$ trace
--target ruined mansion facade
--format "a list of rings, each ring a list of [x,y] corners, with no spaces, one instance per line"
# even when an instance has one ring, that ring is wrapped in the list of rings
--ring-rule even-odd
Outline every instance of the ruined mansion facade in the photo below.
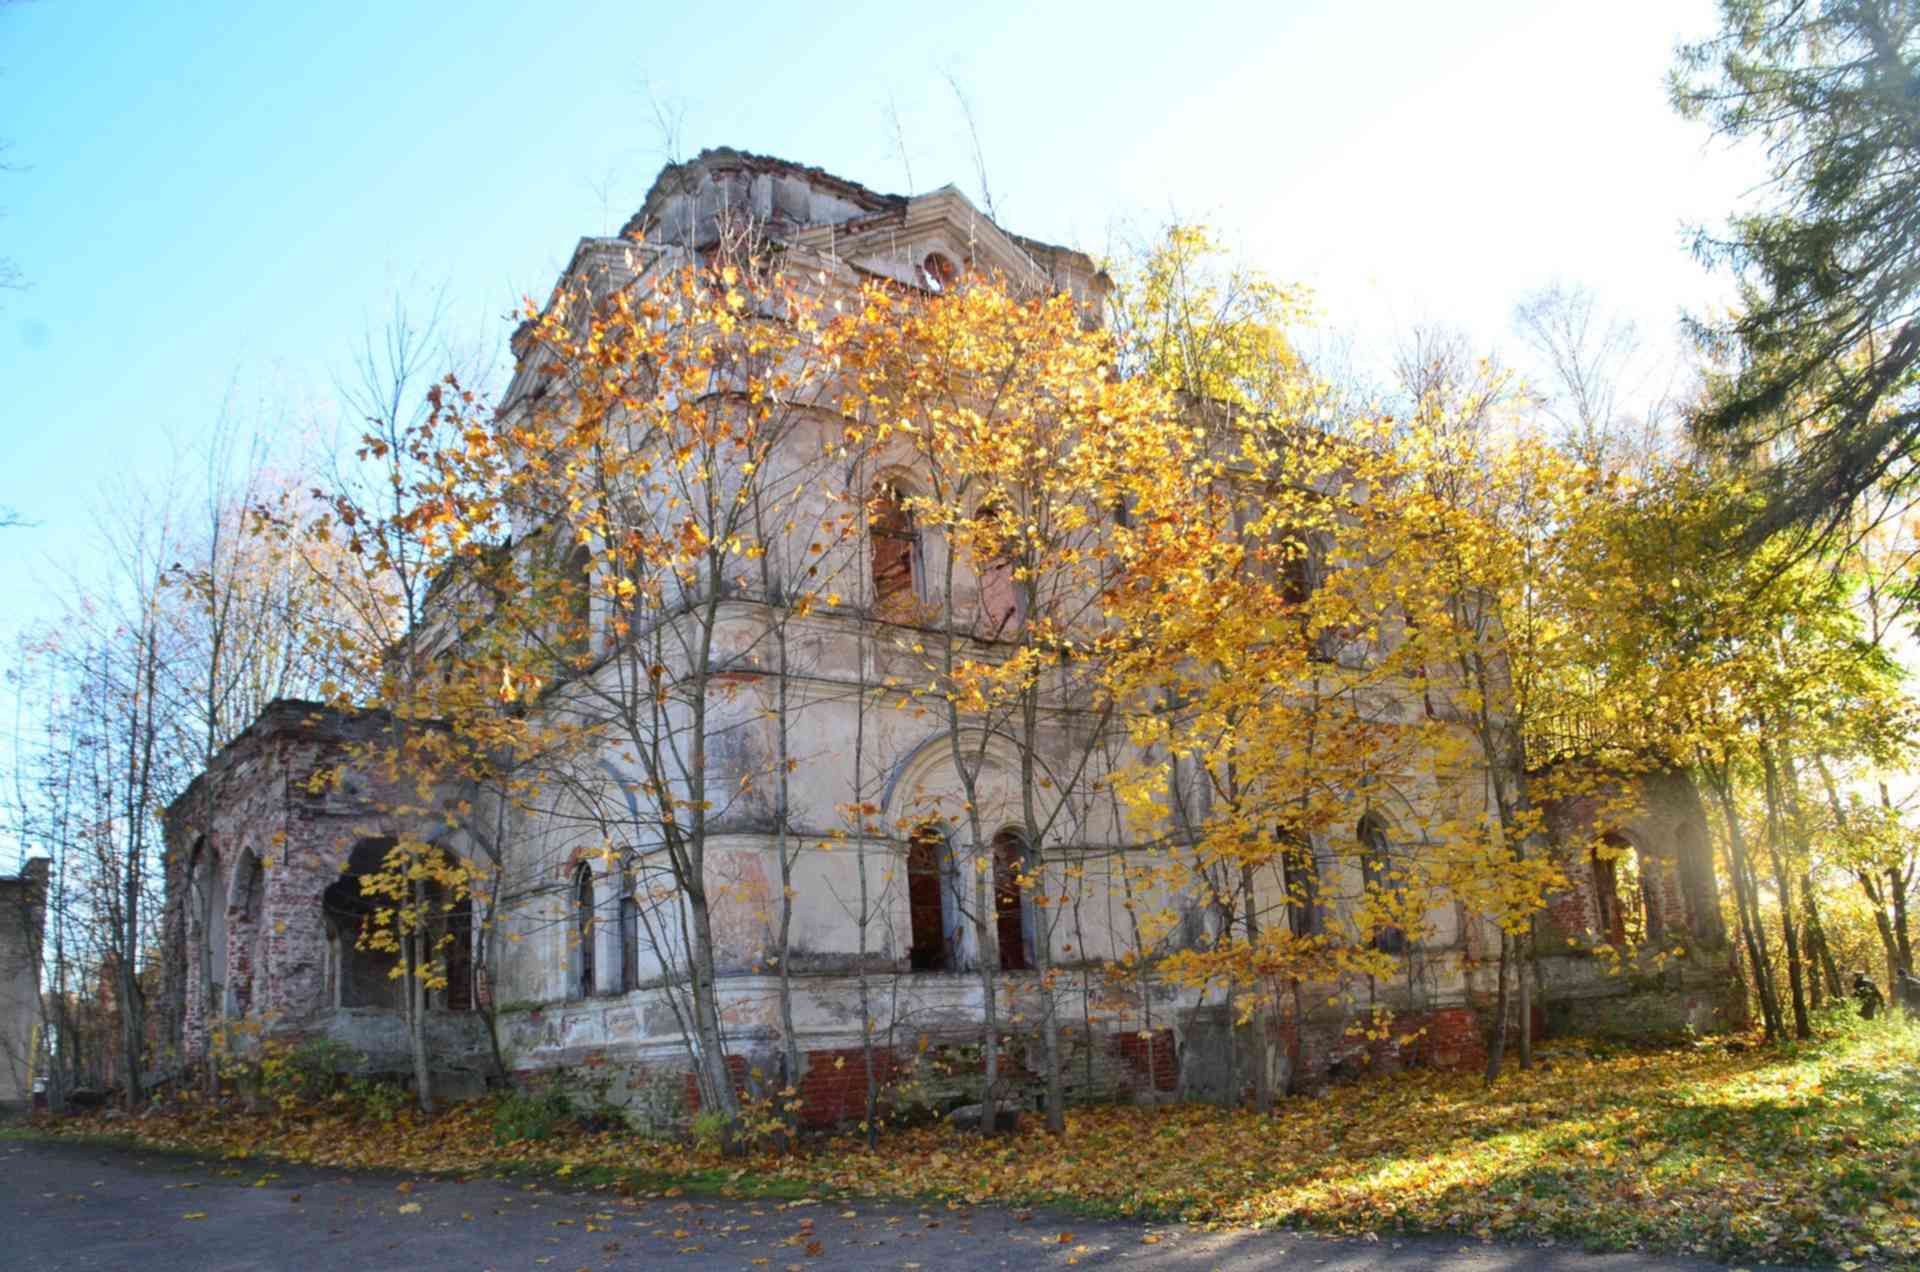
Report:
[[[704,885],[725,1062],[744,1081],[797,1089],[805,1118],[820,1125],[862,1116],[869,1048],[886,1076],[930,1053],[979,1041],[990,983],[1016,1081],[1042,1064],[1033,1023],[1052,1015],[1069,1043],[1062,1060],[1073,1095],[1230,1096],[1245,1077],[1245,1031],[1217,998],[1154,983],[1121,987],[1106,972],[1117,960],[1208,940],[1209,909],[1198,897],[1157,898],[1179,920],[1141,949],[1133,870],[1156,850],[1131,843],[1117,813],[1083,807],[1028,843],[1018,758],[994,736],[977,737],[978,779],[968,800],[947,730],[929,711],[873,710],[872,686],[914,682],[912,593],[949,565],[937,537],[915,529],[900,506],[920,478],[905,452],[877,458],[860,482],[873,519],[837,566],[862,586],[791,626],[806,669],[782,687],[762,663],[733,673],[704,713],[700,755],[718,783],[747,792],[719,807],[705,828]],[[377,1072],[408,1072],[405,981],[359,936],[374,904],[357,887],[397,840],[423,838],[454,856],[497,863],[497,910],[462,900],[438,920],[445,981],[427,993],[425,1028],[434,1069],[457,1085],[594,1064],[638,1115],[665,1122],[686,1113],[696,1043],[687,1028],[685,896],[648,883],[651,846],[638,828],[623,838],[563,807],[501,806],[470,790],[438,790],[423,804],[406,782],[350,758],[394,723],[381,714],[280,701],[226,748],[168,812],[167,1019],[180,1057],[203,1057],[222,1028],[249,1021],[270,1034],[339,1039]],[[745,215],[796,271],[850,293],[868,279],[938,291],[966,271],[995,272],[1022,286],[1064,292],[1097,315],[1107,281],[1087,256],[1006,232],[950,187],[914,197],[881,194],[817,170],[726,149],[666,169],[621,237],[582,240],[563,277],[603,295],[643,291],[677,264],[701,259],[727,217]],[[1627,814],[1597,797],[1553,809],[1571,889],[1553,899],[1539,936],[1544,1027],[1630,1031],[1719,1027],[1738,1017],[1703,807],[1684,775],[1643,780]],[[1301,1017],[1275,1013],[1267,1055],[1277,1085],[1359,1062],[1479,1063],[1493,996],[1498,933],[1444,901],[1401,951],[1405,974],[1389,982],[1314,986]],[[1382,858],[1421,851],[1431,807],[1486,808],[1485,772],[1385,782],[1350,833]],[[766,770],[768,705],[777,691],[792,716],[797,760],[786,806],[776,814],[746,776]],[[1331,907],[1361,890],[1353,853],[1315,843],[1316,893]],[[968,642],[1011,606],[992,571],[961,583]],[[731,596],[714,639],[750,648],[773,597]],[[1043,727],[1065,768],[1083,729],[1064,690]],[[1401,1045],[1366,1042],[1351,1027],[1379,1007],[1393,1012]],[[501,410],[509,413],[536,391],[536,360],[520,347],[521,363]],[[614,795],[633,785],[617,745],[594,761]],[[1660,950],[1622,975],[1596,947]],[[872,803],[875,827],[850,844],[844,809]],[[948,834],[965,810],[990,831],[975,848]],[[792,899],[784,963],[774,958],[782,891]],[[968,916],[974,880],[989,880],[990,914]],[[1590,852],[1595,835],[1610,836],[1619,856]],[[1072,899],[1041,911],[1033,895]],[[343,781],[311,780],[344,765]]]

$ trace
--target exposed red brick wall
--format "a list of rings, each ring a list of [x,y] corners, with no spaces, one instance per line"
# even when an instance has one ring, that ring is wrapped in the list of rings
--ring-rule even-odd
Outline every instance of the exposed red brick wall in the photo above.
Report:
[[[1469,1008],[1438,1009],[1417,1021],[1423,1031],[1415,1046],[1415,1059],[1417,1063],[1439,1069],[1470,1069],[1484,1066],[1486,1059],[1485,1037],[1479,1016]]]
[[[1178,1065],[1175,1038],[1172,1030],[1163,1028],[1155,1031],[1125,1031],[1112,1036],[1112,1049],[1126,1061],[1138,1084],[1162,1091],[1174,1091],[1177,1085]]]
[[[726,1059],[726,1066],[732,1078],[736,1097],[744,1100],[748,1095],[748,1073],[745,1057],[730,1054]],[[686,1106],[690,1112],[698,1112],[701,1105],[696,1073],[688,1069],[683,1076],[683,1090]]]
[[[805,1053],[804,1072],[797,1086],[801,1121],[804,1125],[819,1127],[863,1119],[866,1114],[866,1072],[862,1049],[852,1048],[809,1051]],[[892,1052],[875,1049],[875,1077],[882,1085],[892,1081],[900,1068]]]

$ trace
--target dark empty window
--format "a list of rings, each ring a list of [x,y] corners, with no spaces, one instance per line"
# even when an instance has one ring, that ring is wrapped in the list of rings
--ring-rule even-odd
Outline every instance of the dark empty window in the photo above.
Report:
[[[619,905],[620,941],[622,967],[621,986],[623,991],[630,992],[638,988],[639,919],[638,906],[630,882],[623,891]]]
[[[1356,832],[1361,846],[1361,870],[1367,894],[1385,905],[1399,900],[1405,882],[1394,867],[1392,846],[1385,820],[1375,813],[1369,811],[1360,821]],[[1374,934],[1373,945],[1378,951],[1391,954],[1405,953],[1408,943],[1404,931],[1396,926],[1384,925]]]
[[[948,852],[946,840],[937,828],[929,824],[915,828],[908,842],[907,879],[910,926],[910,968],[915,971],[948,970],[949,953],[945,930],[944,887],[943,873]]]
[[[399,934],[393,900],[381,895],[363,893],[361,879],[386,869],[386,859],[395,842],[389,838],[370,838],[355,844],[340,874],[322,893],[323,918],[335,941],[337,953],[336,992],[340,1007],[403,1007],[405,999],[403,982],[392,973],[401,960],[398,951],[382,948],[389,941],[375,938],[377,933]]]
[[[1280,858],[1287,895],[1286,903],[1289,928],[1294,937],[1305,938],[1321,932],[1320,892],[1318,868],[1311,842],[1305,837],[1289,831],[1281,831],[1278,836],[1281,842]]]
[[[1026,897],[1029,869],[1027,844],[1019,832],[1009,829],[996,836],[992,845],[993,886],[996,932],[1001,970],[1028,970],[1033,965],[1026,927]]]
[[[920,267],[921,284],[928,290],[938,293],[948,291],[959,278],[959,269],[951,258],[939,252],[931,252],[923,260]]]
[[[873,600],[876,611],[896,610],[910,605],[915,596],[916,534],[905,492],[894,482],[877,483],[869,503],[869,524],[871,539]]]
[[[445,907],[444,975],[446,983],[443,992],[443,1004],[447,1010],[466,1011],[475,1009],[472,900],[470,895],[463,895]]]
[[[1000,505],[989,502],[981,506],[974,516],[983,533],[975,548],[980,589],[980,600],[988,638],[1007,634],[1017,623],[1020,601],[1016,585],[1014,549]]]
[[[573,884],[573,921],[571,935],[574,951],[576,994],[581,997],[591,996],[595,990],[594,932],[594,890],[591,870],[584,862],[575,870]]]

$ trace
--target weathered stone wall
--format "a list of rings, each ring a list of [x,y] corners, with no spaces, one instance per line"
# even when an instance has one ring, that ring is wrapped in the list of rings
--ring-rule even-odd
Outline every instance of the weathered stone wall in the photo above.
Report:
[[[1603,942],[1608,936],[1600,928],[1600,880],[1592,865],[1590,847],[1606,835],[1631,847],[1642,886],[1647,919],[1646,943],[1717,947],[1725,942],[1705,807],[1695,786],[1685,772],[1655,771],[1630,781],[1586,776],[1570,766],[1552,775],[1551,783],[1579,789],[1548,802],[1544,811],[1570,888],[1551,900],[1542,945]]]
[[[20,877],[0,877],[0,1106],[25,1103],[31,1099],[31,1083],[35,1068],[33,1051],[39,1022],[38,979],[49,863],[44,857],[28,860]]]
[[[1537,933],[1541,994],[1549,1030],[1617,1036],[1642,1036],[1690,1030],[1713,1033],[1746,1023],[1745,996],[1734,970],[1721,915],[1705,807],[1690,777],[1680,772],[1660,770],[1628,782],[1561,773],[1556,777],[1581,789],[1548,804],[1546,813],[1569,889],[1551,898]],[[1591,844],[1604,836],[1632,851],[1647,927],[1639,942],[1620,947],[1601,926],[1601,891],[1607,882],[1592,860]],[[1631,901],[1620,884],[1618,902]]]
[[[204,1055],[210,1029],[219,1021],[245,1021],[270,1030],[288,1030],[335,1006],[328,992],[329,937],[321,896],[338,878],[354,846],[367,839],[416,834],[430,841],[446,838],[445,820],[434,813],[456,801],[460,792],[445,792],[423,808],[411,784],[383,781],[352,761],[366,757],[393,723],[381,712],[344,713],[313,703],[285,701],[272,704],[167,811],[167,940],[175,943],[177,975],[169,990],[178,1005],[178,1049],[189,1062]],[[343,781],[317,780],[346,765]]]

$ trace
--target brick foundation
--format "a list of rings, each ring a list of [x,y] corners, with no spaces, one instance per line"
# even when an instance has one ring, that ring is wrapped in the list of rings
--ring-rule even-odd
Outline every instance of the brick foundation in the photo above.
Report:
[[[1178,1076],[1177,1042],[1171,1028],[1151,1031],[1134,1031],[1114,1034],[1110,1045],[1114,1053],[1126,1062],[1140,1088],[1171,1092],[1177,1088]]]
[[[857,1048],[808,1051],[804,1056],[804,1071],[797,1085],[801,1123],[811,1127],[822,1127],[862,1120],[866,1115],[867,1078],[863,1051]],[[900,1067],[894,1053],[877,1049],[874,1053],[875,1077],[883,1089],[897,1077]]]

